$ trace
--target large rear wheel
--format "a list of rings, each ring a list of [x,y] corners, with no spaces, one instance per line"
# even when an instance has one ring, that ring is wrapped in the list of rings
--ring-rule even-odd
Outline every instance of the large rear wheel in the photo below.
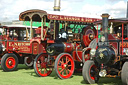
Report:
[[[125,62],[122,68],[121,78],[122,80],[123,85],[128,85],[128,62]]]
[[[17,69],[18,63],[18,59],[16,55],[12,53],[8,53],[4,55],[1,60],[1,67],[3,70],[3,71],[7,72],[11,71],[15,71]]]
[[[98,82],[99,78],[99,71],[94,63],[94,61],[89,60],[85,62],[83,67],[82,72],[83,78],[85,81],[86,82],[89,84],[94,84]]]
[[[52,73],[53,69],[53,64],[52,66],[53,62],[50,60],[50,56],[46,54],[42,53],[38,55],[37,55],[34,61],[34,69],[37,75],[41,77],[45,77],[50,75]]]
[[[86,27],[82,29],[81,39],[81,43],[83,47],[87,47],[94,38],[95,40],[96,32],[97,34],[95,27],[94,27],[90,25],[86,26]]]
[[[74,72],[74,70],[75,66],[74,61],[71,55],[67,53],[62,53],[58,55],[55,61],[55,67],[54,65],[55,71],[57,75],[60,79],[66,79],[71,77]]]

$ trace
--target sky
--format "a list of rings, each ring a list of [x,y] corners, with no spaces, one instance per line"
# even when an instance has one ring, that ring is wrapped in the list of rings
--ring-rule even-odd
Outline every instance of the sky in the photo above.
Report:
[[[61,0],[61,5],[60,14],[65,15],[69,14],[75,16],[87,17],[94,18],[101,18],[101,16],[103,13],[107,13],[109,14],[111,18],[125,18],[126,16],[127,0]],[[37,9],[44,10],[50,12],[54,11],[53,10],[54,4],[54,0],[0,0],[0,21],[6,21],[19,20],[19,14],[24,11],[32,9]]]

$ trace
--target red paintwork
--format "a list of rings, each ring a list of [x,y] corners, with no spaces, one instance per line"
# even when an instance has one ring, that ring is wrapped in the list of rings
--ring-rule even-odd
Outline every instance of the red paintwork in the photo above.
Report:
[[[73,47],[74,47],[73,43],[64,43],[65,47],[64,53],[65,52],[69,53],[73,51]]]
[[[119,49],[119,52],[121,55],[127,55],[122,51],[124,47],[125,50],[127,48],[128,50],[128,42],[123,42],[121,41],[119,44],[119,48],[118,47],[118,43],[116,42],[109,42],[112,47],[112,50],[113,48],[116,54],[118,53],[118,50],[116,49]],[[117,35],[115,34],[109,34],[108,37],[109,40],[114,40],[119,39],[117,40],[122,40],[122,39],[122,38],[117,37]],[[123,39],[123,40],[125,39],[123,37]],[[122,44],[122,42],[123,43],[123,47]],[[126,39],[127,39],[127,38],[126,37]]]
[[[94,80],[95,80],[95,77],[96,73],[95,72],[96,66],[94,65],[92,65],[89,70],[89,74],[91,79]],[[92,70],[92,71],[91,72],[91,70]],[[93,72],[93,73],[92,74],[92,72]],[[94,75],[94,74],[95,74],[95,75]]]
[[[65,54],[61,56],[58,61],[57,65],[57,69],[60,76],[65,79],[71,77],[72,73],[73,74],[75,66],[74,67],[74,62],[72,58],[70,57],[73,57],[67,54]]]
[[[47,40],[47,43],[55,43],[55,41],[53,40]]]
[[[14,58],[12,57],[10,57],[6,59],[6,67],[9,69],[11,69],[15,67],[16,62]]]
[[[43,54],[39,56],[36,63],[36,68],[39,75],[43,77],[50,75],[52,71],[52,67],[50,68],[48,67],[50,60],[48,63],[45,59],[45,56],[49,56],[47,54]],[[47,60],[48,60],[48,59],[47,58]]]
[[[40,34],[41,36],[41,27],[38,27],[36,30],[35,28],[36,34]],[[46,32],[46,30],[47,26],[42,27],[45,28],[43,30],[43,34],[47,33]]]
[[[51,20],[56,20],[65,21],[69,21],[80,22],[93,23],[93,22],[101,20],[102,19],[94,18],[83,17],[71,16],[61,15],[55,14],[57,15],[48,13],[46,11],[42,10],[35,9],[33,10],[28,10],[21,13],[20,12],[19,19],[21,21],[27,21],[25,17],[25,16],[35,12],[35,13],[39,13],[40,18],[42,14],[43,15],[47,15],[47,18]],[[37,21],[39,21],[38,19]],[[30,17],[29,16],[29,18],[30,18]],[[35,16],[35,18],[36,18],[36,17]]]
[[[76,53],[76,51],[73,51],[72,55],[73,53],[73,58],[76,62],[77,61],[81,62],[78,57]],[[78,54],[81,60],[82,60],[82,51],[77,51]]]
[[[82,37],[80,33],[73,33],[73,37],[72,37],[71,41],[67,39],[67,42],[62,41],[62,47],[64,44],[64,48],[63,52],[68,53],[70,53],[72,56],[66,54],[60,57],[59,62],[58,60],[58,67],[57,67],[59,75],[63,78],[69,78],[73,73],[75,67],[74,65],[74,61],[82,62],[82,56],[83,50],[82,52],[83,47],[85,47],[89,45],[89,44],[92,40],[90,38],[90,34],[91,34],[95,37],[92,39],[96,38],[96,31],[94,27],[92,26],[90,25],[83,30],[82,29],[83,35]],[[35,31],[35,32],[37,35],[37,36],[29,41],[30,45],[25,47],[30,49],[25,53],[36,55],[42,53],[46,53],[46,54],[39,57],[36,62],[38,63],[38,60],[40,60],[43,62],[39,63],[40,67],[40,68],[39,68],[37,64],[36,65],[37,72],[38,72],[40,76],[48,76],[51,72],[52,71],[45,73],[41,73],[39,69],[40,69],[41,68],[43,69],[47,68],[47,62],[44,61],[44,56],[48,57],[46,50],[47,46],[49,46],[55,43],[58,43],[56,39],[55,41],[53,38],[54,35],[54,38],[57,38],[58,35],[57,34],[59,30],[58,27],[59,25],[56,23],[54,23],[55,27],[54,31],[50,32],[51,28],[50,29],[45,26],[43,26],[43,38],[45,39],[41,39],[41,27],[37,28]],[[87,24],[94,24],[92,23],[101,19],[94,18],[82,17],[70,16],[60,15],[50,14],[43,10],[28,10],[23,12],[19,14],[19,20],[24,21],[30,21],[31,19],[37,21],[41,22],[42,18],[42,15],[44,15],[44,22],[46,18],[46,21],[52,20],[52,23],[55,20],[59,21],[59,23],[61,23],[60,21],[65,22],[70,21],[74,23],[74,22],[79,24],[80,23],[81,25],[86,23]],[[25,54],[24,53],[23,51],[17,51],[17,49],[13,51],[16,51],[21,54]],[[60,72],[64,70],[68,71],[68,73],[64,74]],[[65,64],[71,67],[69,69],[65,68]],[[57,55],[53,55],[55,56],[50,56],[53,57],[55,60],[57,57]],[[66,58],[67,59],[66,62],[62,60]],[[72,64],[70,66],[67,62],[69,62]],[[61,66],[59,66],[60,62],[61,64]],[[77,56],[76,52],[77,53],[79,54]],[[28,15],[27,17],[26,19],[26,15]],[[53,36],[53,32],[55,33]],[[89,54],[85,54],[88,55],[89,57]],[[79,56],[80,58],[80,59],[78,58]],[[61,70],[61,71],[59,70],[60,68]],[[39,16],[34,16],[37,15]],[[90,58],[86,59],[87,60]],[[93,29],[91,28],[93,27]],[[48,29],[48,33],[47,31]],[[45,35],[46,33],[46,37]],[[82,43],[82,47],[81,45]],[[72,58],[73,56],[73,60]],[[30,16],[31,15],[33,16]],[[76,51],[77,49],[77,52]],[[67,61],[68,60],[70,61]]]
[[[102,19],[93,18],[81,17],[71,16],[59,15],[49,14],[47,15],[48,19],[57,20],[70,21],[83,22],[92,23],[96,21],[100,20]]]
[[[30,44],[30,42],[16,41],[8,41],[6,45],[6,49],[9,51],[17,51],[19,53],[32,53],[32,49],[30,48],[32,48],[32,44]]]
[[[88,37],[91,35],[95,36],[93,37],[96,38],[96,33],[97,33],[95,29],[96,28],[91,29],[90,30],[91,26],[88,26],[87,28],[83,30],[83,34],[84,33],[82,37],[84,37],[81,39],[83,39],[82,43],[87,47],[90,43],[92,40]]]

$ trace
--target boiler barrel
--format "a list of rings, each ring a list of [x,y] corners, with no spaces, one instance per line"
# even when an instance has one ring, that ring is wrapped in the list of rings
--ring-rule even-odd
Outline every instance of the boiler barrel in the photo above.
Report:
[[[73,51],[74,45],[71,43],[56,43],[52,44],[46,48],[47,53],[50,55],[57,55],[61,53],[65,52],[69,53]]]

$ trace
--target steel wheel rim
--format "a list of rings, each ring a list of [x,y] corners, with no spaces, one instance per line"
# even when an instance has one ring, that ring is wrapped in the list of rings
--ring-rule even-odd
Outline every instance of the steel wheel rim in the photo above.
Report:
[[[44,56],[42,55],[40,55],[36,62],[36,67],[37,71],[39,74],[39,75],[44,77],[50,75],[53,69],[54,68],[48,68],[47,65],[48,63],[46,61]]]
[[[28,57],[27,58],[26,63],[29,64],[32,62],[32,59]]]
[[[6,67],[10,69],[14,68],[16,64],[16,62],[14,58],[12,57],[10,57],[6,59]]]
[[[97,70],[96,72],[96,69],[95,71],[96,67],[95,65],[92,65],[89,70],[89,75],[92,80],[95,80]]]
[[[57,66],[57,70],[59,74],[62,78],[68,78],[73,74],[74,70],[74,62],[70,55],[66,55],[66,54],[62,56],[61,56],[59,60],[58,61]]]
[[[91,41],[89,37],[91,35],[95,36],[95,34],[92,29],[88,29],[84,34],[83,37],[83,41],[86,46],[89,45],[89,44]]]

